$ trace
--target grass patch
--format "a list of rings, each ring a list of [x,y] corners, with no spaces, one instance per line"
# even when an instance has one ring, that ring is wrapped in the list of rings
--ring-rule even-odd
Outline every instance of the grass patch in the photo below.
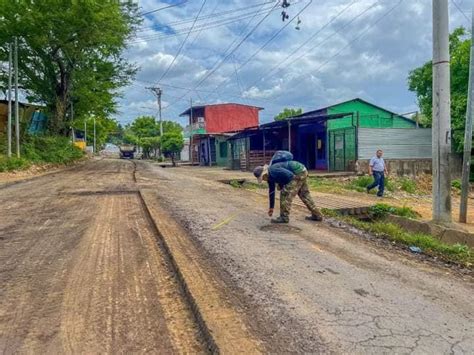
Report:
[[[462,182],[458,179],[454,179],[456,180],[452,180],[451,185],[454,189],[461,190],[462,186]]]
[[[412,179],[408,178],[402,178],[399,180],[400,184],[400,188],[401,190],[409,193],[414,194],[417,192],[417,188],[416,181]]]
[[[4,172],[16,170],[24,170],[30,167],[31,163],[27,160],[23,158],[12,157],[10,158],[0,156],[0,172]]]
[[[420,216],[418,213],[409,207],[406,206],[402,207],[397,207],[388,205],[388,204],[379,203],[369,208],[369,212],[372,217],[376,219],[382,218],[389,214],[415,219],[419,218]]]
[[[474,263],[474,250],[465,245],[456,244],[452,245],[443,243],[431,235],[412,233],[406,231],[397,225],[380,220],[373,222],[362,221],[352,217],[344,217],[343,220],[357,228],[388,239],[395,242],[408,246],[416,246],[422,249],[423,252],[429,255],[439,257],[444,260],[461,264],[467,267],[471,267]]]

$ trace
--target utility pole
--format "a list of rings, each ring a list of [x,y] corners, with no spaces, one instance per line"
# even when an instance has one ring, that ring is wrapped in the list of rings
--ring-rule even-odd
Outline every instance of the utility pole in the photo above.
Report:
[[[194,160],[194,156],[193,137],[193,109],[192,98],[190,98],[190,150],[191,166],[193,166]]]
[[[84,140],[86,148],[87,150],[87,120],[85,117],[84,122]]]
[[[12,73],[13,75],[12,67],[13,63],[12,54],[13,48],[11,42],[9,45],[9,65],[8,94],[8,115],[7,138],[7,144],[8,148],[7,151],[8,157],[11,157],[12,153]]]
[[[93,123],[93,152],[95,156],[96,153],[96,118],[94,114]]]
[[[158,106],[159,110],[159,114],[160,134],[160,158],[163,159],[162,146],[163,129],[162,120],[162,107],[161,103],[162,89],[158,87],[148,87],[147,89],[151,90],[155,95],[157,98]]]
[[[468,88],[468,98],[466,114],[465,132],[464,141],[464,150],[463,163],[462,180],[461,199],[459,221],[462,223],[467,223],[467,210],[469,189],[470,167],[472,144],[473,116],[474,94],[473,92],[474,88],[474,41],[471,40],[470,59],[469,79]],[[471,31],[472,35],[474,32],[474,4],[472,10]]]
[[[433,0],[433,102],[432,147],[433,179],[433,212],[432,217],[434,222],[449,223],[452,221],[451,210],[451,175],[449,159],[451,151],[450,83],[449,27],[448,0]]]
[[[19,113],[18,90],[18,42],[17,37],[15,37],[14,44],[14,59],[15,81],[15,122],[16,144],[16,154],[19,159],[20,156],[20,132]]]

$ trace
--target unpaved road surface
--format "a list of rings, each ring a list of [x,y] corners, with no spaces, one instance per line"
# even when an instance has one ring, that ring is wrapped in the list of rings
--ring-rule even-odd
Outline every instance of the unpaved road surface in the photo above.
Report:
[[[164,253],[137,193],[133,175],[134,166],[131,162],[116,160],[90,161],[78,167],[2,188],[0,194],[0,353],[131,353],[142,352],[165,353],[199,353],[205,350],[198,327],[182,294],[169,261]]]
[[[331,353],[474,354],[474,306],[472,302],[474,287],[470,277],[427,263],[405,253],[387,250],[347,232],[322,223],[306,222],[302,212],[294,211],[291,226],[270,226],[267,212],[267,199],[251,192],[239,190],[193,173],[191,169],[169,168],[164,169],[147,163],[138,163],[137,182],[153,190],[156,198],[188,231],[189,235],[212,264],[213,269],[225,283],[233,301],[246,316],[250,328],[262,339],[267,351],[275,353]]]

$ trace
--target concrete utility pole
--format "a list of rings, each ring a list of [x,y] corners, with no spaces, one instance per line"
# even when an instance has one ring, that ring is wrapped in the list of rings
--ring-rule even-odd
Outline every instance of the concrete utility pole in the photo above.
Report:
[[[18,42],[17,37],[15,37],[14,44],[15,49],[14,50],[14,59],[15,81],[15,122],[16,144],[16,154],[19,159],[20,155],[20,132],[19,113],[18,90]]]
[[[467,209],[469,189],[470,167],[472,144],[473,115],[474,95],[473,91],[474,89],[474,41],[471,40],[470,59],[469,79],[468,90],[468,97],[465,128],[464,145],[463,167],[460,211],[459,219],[461,223],[467,223]],[[471,30],[471,34],[474,34],[474,4],[472,10]]]
[[[87,119],[84,119],[84,140],[86,148],[87,148]]]
[[[93,152],[95,156],[96,153],[96,118],[94,114],[93,123]]]
[[[433,0],[433,94],[432,152],[433,174],[433,212],[432,217],[434,222],[449,223],[452,221],[451,210],[451,183],[449,158],[451,153],[451,129],[450,106],[450,71],[449,38],[449,23],[448,0]]]
[[[158,106],[159,110],[159,114],[160,134],[160,158],[163,159],[162,146],[162,139],[163,133],[162,114],[162,107],[161,103],[162,89],[158,87],[148,87],[147,89],[151,90],[155,95],[157,98]]]
[[[193,136],[193,109],[192,98],[190,98],[190,150],[191,166],[193,166],[194,161],[194,157]]]
[[[12,72],[13,61],[12,56],[13,48],[11,42],[9,45],[9,67],[8,96],[8,115],[7,138],[7,147],[8,145],[7,151],[8,157],[11,157],[12,153],[12,78],[13,70]]]

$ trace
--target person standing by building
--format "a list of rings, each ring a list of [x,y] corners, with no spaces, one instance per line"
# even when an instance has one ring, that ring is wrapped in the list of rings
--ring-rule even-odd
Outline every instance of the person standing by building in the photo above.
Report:
[[[378,190],[377,195],[379,197],[383,197],[384,191],[385,176],[389,174],[385,163],[383,157],[382,159],[383,154],[383,150],[377,150],[376,154],[377,155],[370,159],[369,166],[369,175],[373,175],[375,181],[367,187],[367,193],[371,193],[369,191],[378,186]]]

